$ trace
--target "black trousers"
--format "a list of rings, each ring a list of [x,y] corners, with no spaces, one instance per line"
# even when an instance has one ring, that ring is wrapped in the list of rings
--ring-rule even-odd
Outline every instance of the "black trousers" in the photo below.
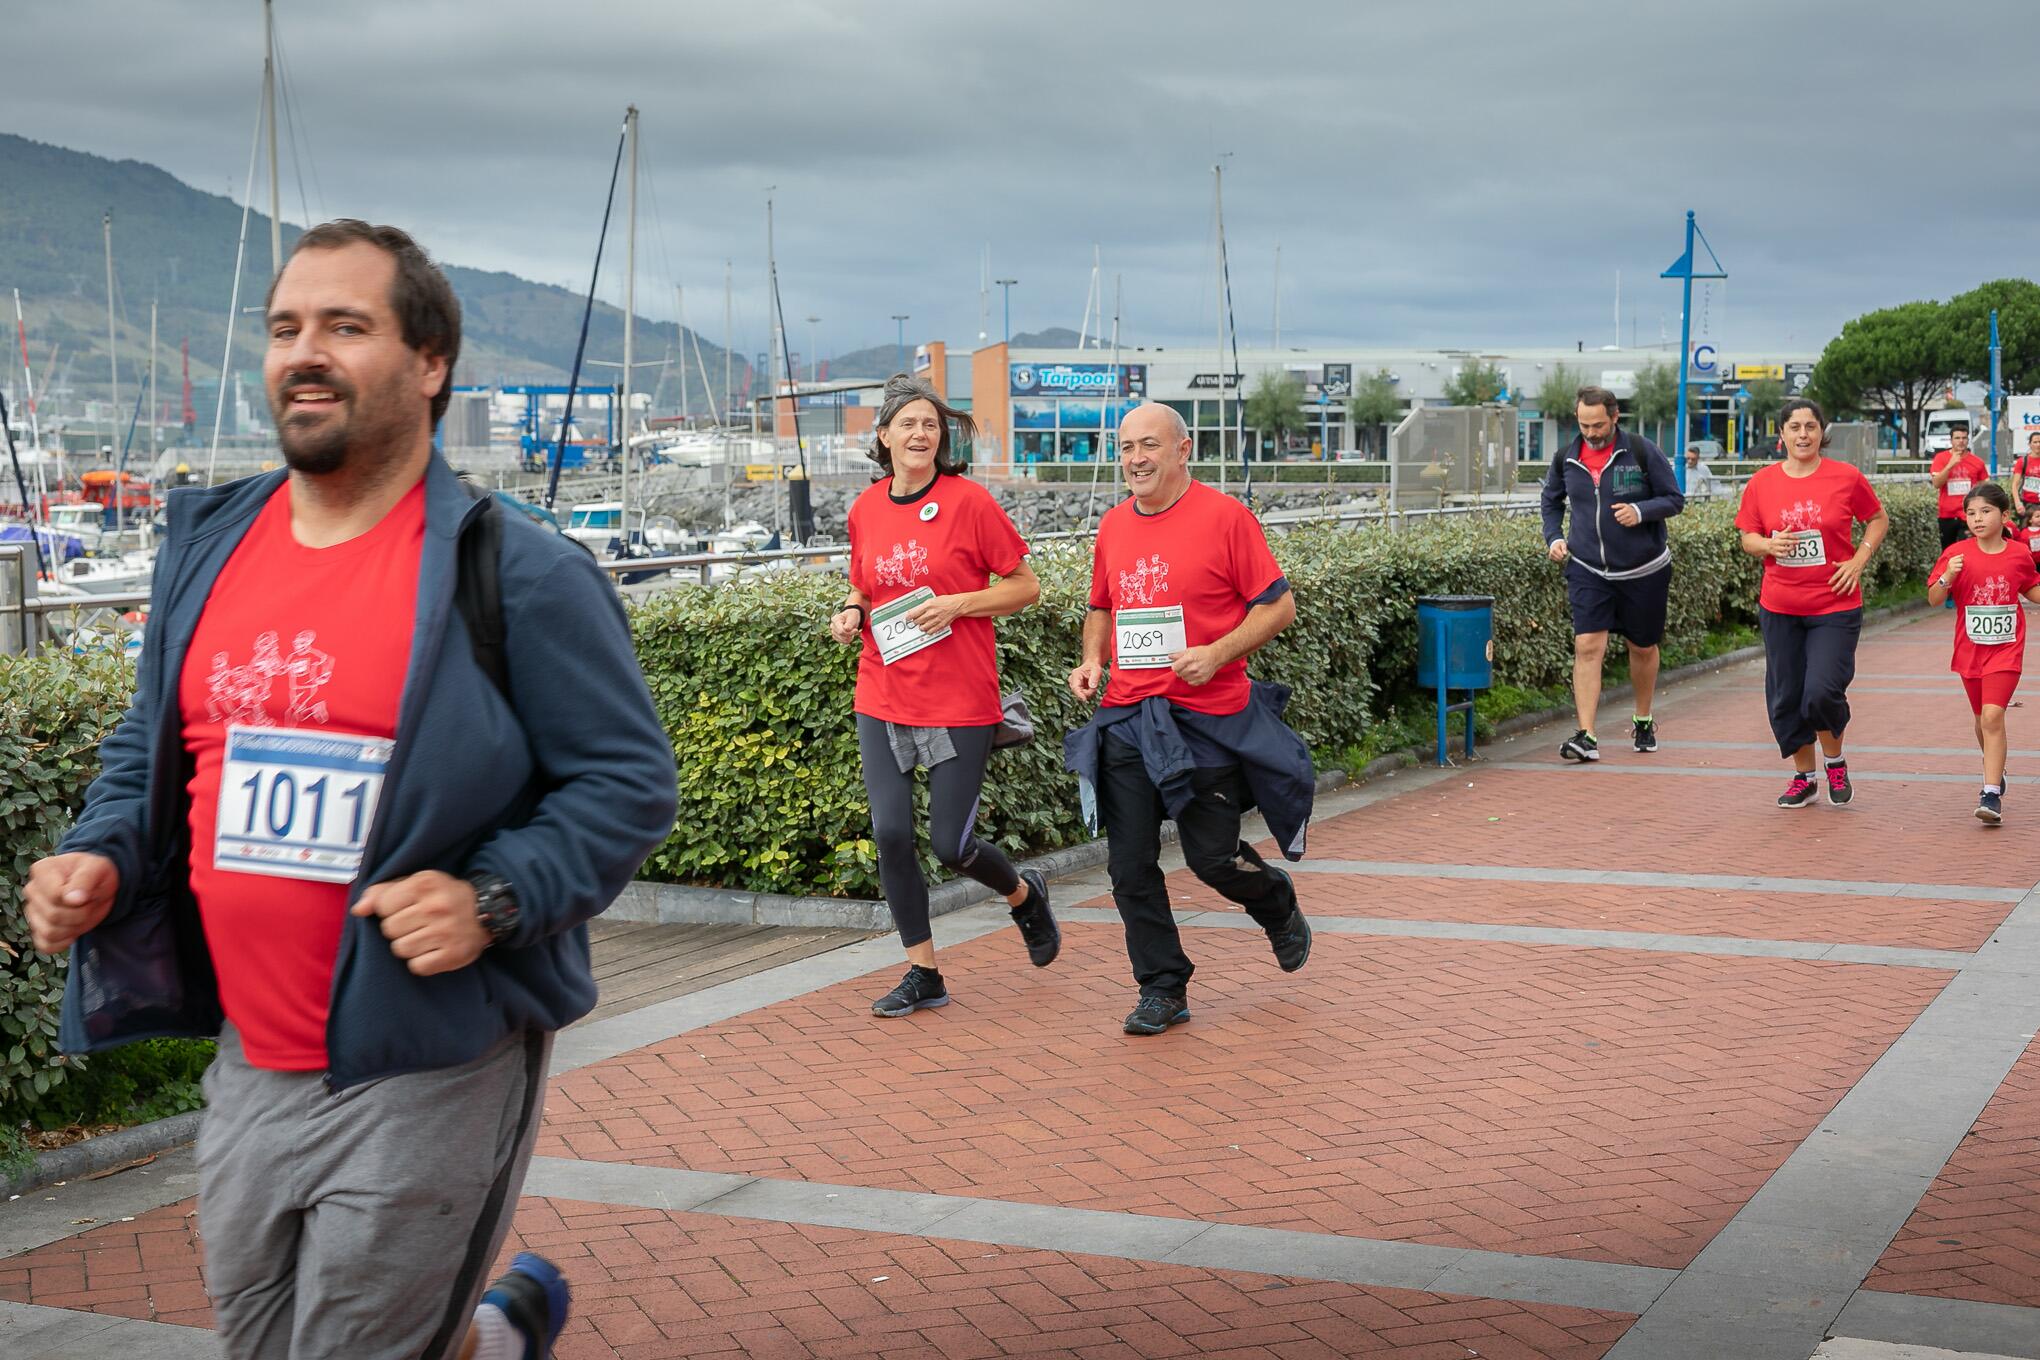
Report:
[[[1184,995],[1195,968],[1184,952],[1160,864],[1160,826],[1167,816],[1160,792],[1148,777],[1138,747],[1108,732],[1103,740],[1098,807],[1108,839],[1108,867],[1115,903],[1122,917],[1133,974],[1143,994]],[[1195,772],[1195,795],[1176,820],[1185,861],[1200,880],[1243,909],[1266,930],[1286,924],[1296,904],[1293,889],[1239,835],[1247,789],[1237,765]]]
[[[882,721],[859,713],[856,717],[863,777],[872,814],[881,883],[903,945],[910,948],[931,938],[928,888],[918,860],[914,819],[912,773],[900,773]],[[940,863],[1006,896],[1016,890],[1020,881],[1011,860],[995,846],[975,838],[974,823],[996,726],[950,727],[948,731],[957,756],[929,769],[929,831],[931,844]]]
[[[1766,695],[1771,727],[1784,757],[1815,741],[1818,730],[1842,736],[1851,716],[1846,692],[1855,672],[1855,657],[1862,624],[1862,609],[1807,616],[1774,613],[1760,608],[1760,629],[1766,653]]]
[[[1949,518],[1938,518],[1941,546],[1944,551],[1955,543],[1968,536],[1967,519],[1959,517]]]

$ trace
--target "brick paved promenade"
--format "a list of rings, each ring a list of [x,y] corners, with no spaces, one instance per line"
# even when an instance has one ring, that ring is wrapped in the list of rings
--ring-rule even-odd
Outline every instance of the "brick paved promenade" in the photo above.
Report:
[[[562,1262],[578,1304],[559,1356],[1068,1357],[1530,1357],[1748,1360],[1961,1354],[2040,1357],[2040,899],[2040,795],[2014,783],[2002,830],[1972,820],[1978,763],[1939,612],[1867,637],[1854,696],[1855,806],[1776,810],[1785,770],[1767,741],[1759,665],[1736,666],[1661,699],[1662,750],[1637,757],[1608,720],[1600,768],[1561,767],[1553,729],[1493,748],[1470,770],[1410,771],[1325,801],[1297,881],[1318,933],[1310,965],[1284,978],[1251,924],[1180,870],[1171,877],[1197,973],[1191,1023],[1155,1040],[1119,1034],[1133,995],[1115,915],[1096,875],[1059,883],[1067,946],[1053,969],[1029,969],[1003,913],[978,908],[937,922],[954,1005],[896,1023],[865,1014],[901,968],[891,940],[864,942],[569,1031],[515,1237]],[[0,1214],[0,1356],[212,1356],[186,1152],[116,1177],[31,1195]],[[2040,718],[2013,710],[2013,778],[2040,768]]]

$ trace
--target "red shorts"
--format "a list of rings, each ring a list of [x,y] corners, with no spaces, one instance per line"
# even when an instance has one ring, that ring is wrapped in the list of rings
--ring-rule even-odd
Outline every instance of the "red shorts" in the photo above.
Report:
[[[1974,713],[1980,714],[1982,707],[1987,705],[2008,708],[2011,698],[2019,682],[2021,673],[2017,671],[1997,671],[1978,677],[1960,677]]]

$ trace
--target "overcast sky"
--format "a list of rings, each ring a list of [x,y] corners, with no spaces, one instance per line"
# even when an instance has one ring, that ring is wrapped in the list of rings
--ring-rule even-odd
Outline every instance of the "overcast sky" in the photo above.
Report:
[[[1489,347],[1614,342],[1616,271],[1621,271],[1622,341],[1677,333],[1677,287],[1656,277],[1680,252],[1683,211],[1692,207],[1732,277],[1707,300],[1710,329],[1729,348],[1816,349],[1857,312],[2036,270],[2040,216],[2040,8],[2028,0],[1710,0],[1460,0],[1394,4],[1108,0],[999,5],[942,0],[757,0],[736,4],[530,0],[278,0],[277,20],[304,157],[284,153],[284,218],[342,214],[404,224],[442,258],[584,289],[624,104],[643,110],[639,308],[670,318],[674,281],[687,285],[689,321],[720,339],[724,260],[734,261],[738,347],[758,349],[764,332],[765,189],[775,185],[780,286],[794,349],[806,349],[811,314],[825,355],[894,340],[893,312],[911,313],[907,337],[976,343],[982,251],[1012,289],[1013,330],[1080,324],[1096,244],[1108,303],[1120,279],[1126,344],[1208,343],[1215,326],[1212,165],[1222,155],[1234,312],[1244,345],[1270,339],[1279,243],[1283,343]],[[240,196],[259,89],[261,26],[257,0],[46,0],[7,5],[0,129],[102,155],[151,161],[200,188]],[[621,271],[604,262],[605,296],[617,298]]]

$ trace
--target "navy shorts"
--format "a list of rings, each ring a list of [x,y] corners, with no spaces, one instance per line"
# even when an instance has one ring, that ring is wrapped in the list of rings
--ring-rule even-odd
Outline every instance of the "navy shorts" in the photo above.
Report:
[[[1633,646],[1650,647],[1659,645],[1666,625],[1671,570],[1670,566],[1644,577],[1622,580],[1608,580],[1571,561],[1566,569],[1574,635],[1602,632],[1618,632]]]

